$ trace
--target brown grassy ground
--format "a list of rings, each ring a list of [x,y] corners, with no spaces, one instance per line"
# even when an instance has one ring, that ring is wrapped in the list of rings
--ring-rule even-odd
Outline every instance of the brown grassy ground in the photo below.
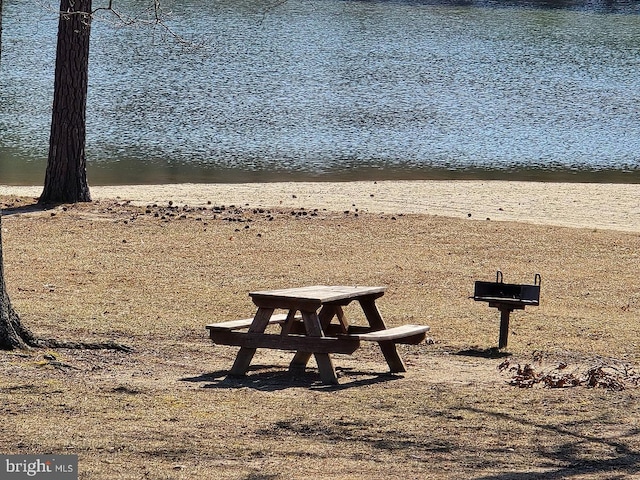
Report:
[[[413,215],[388,215],[277,208],[171,209],[167,205],[142,207],[107,201],[37,212],[30,209],[31,199],[4,197],[3,231],[6,275],[11,297],[24,322],[38,334],[72,340],[114,340],[134,347],[134,353],[80,350],[0,352],[0,393],[3,424],[0,453],[67,453],[80,455],[80,479],[252,479],[460,478],[493,479],[576,478],[585,479],[640,478],[639,392],[633,370],[640,358],[640,234]],[[378,305],[388,324],[430,324],[433,344],[400,347],[410,372],[391,376],[376,345],[366,345],[351,356],[335,355],[341,385],[328,388],[319,383],[315,369],[293,377],[287,370],[290,353],[258,350],[249,375],[243,379],[225,378],[237,349],[209,344],[205,323],[251,316],[253,310],[248,291],[313,284],[386,285],[389,289]],[[492,280],[500,268],[508,282],[529,283],[537,271],[542,277],[542,305],[513,313],[509,345],[502,356],[488,350],[497,344],[499,312],[469,299],[476,279]],[[518,388],[529,380],[510,368],[527,364],[553,384],[585,376],[588,368],[604,366],[598,387],[545,388],[542,379],[530,388]],[[357,309],[346,313],[358,321]]]

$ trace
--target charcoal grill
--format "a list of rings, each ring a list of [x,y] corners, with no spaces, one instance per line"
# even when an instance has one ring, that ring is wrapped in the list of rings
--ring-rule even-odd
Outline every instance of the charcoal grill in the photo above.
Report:
[[[509,284],[503,282],[503,275],[498,269],[495,282],[475,281],[474,295],[472,298],[476,301],[488,302],[489,307],[496,308],[500,311],[501,316],[499,341],[498,348],[503,348],[507,346],[510,315],[513,310],[523,310],[527,306],[538,306],[540,297],[541,277],[537,272],[535,275],[533,284]]]

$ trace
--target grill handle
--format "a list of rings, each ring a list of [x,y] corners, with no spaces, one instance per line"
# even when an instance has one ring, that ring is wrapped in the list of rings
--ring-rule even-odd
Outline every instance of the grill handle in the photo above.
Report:
[[[503,283],[503,273],[499,270],[498,269],[496,276],[496,283]]]
[[[541,284],[541,275],[538,273],[536,273],[534,277],[534,285],[540,286]]]

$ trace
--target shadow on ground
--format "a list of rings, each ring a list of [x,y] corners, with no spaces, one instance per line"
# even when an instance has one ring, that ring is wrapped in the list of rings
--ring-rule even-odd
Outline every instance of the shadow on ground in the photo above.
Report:
[[[255,365],[250,367],[248,375],[235,377],[228,375],[228,370],[205,373],[199,376],[182,378],[181,381],[197,383],[202,383],[203,388],[221,389],[250,388],[261,391],[276,391],[291,388],[307,388],[318,391],[336,391],[397,380],[403,378],[401,374],[386,373],[380,374],[359,371],[354,369],[337,367],[336,371],[340,383],[336,385],[327,385],[322,383],[316,370],[308,369],[303,372],[291,372],[287,370],[273,370],[271,366]]]
[[[456,354],[454,355],[475,357],[491,359],[497,359],[507,357],[512,355],[511,353],[502,351],[495,347],[485,349],[473,348],[459,351],[454,353]]]
[[[24,214],[40,212],[44,212],[48,210],[54,209],[58,205],[41,205],[34,201],[34,203],[25,204],[9,206],[6,206],[0,209],[1,216],[6,216]]]
[[[539,472],[519,472],[509,471],[476,477],[475,480],[551,480],[564,479],[576,477],[584,479],[586,474],[591,478],[604,478],[611,479],[636,478],[640,470],[640,452],[631,447],[630,442],[637,442],[638,428],[630,429],[629,433],[617,436],[607,437],[586,434],[560,424],[543,424],[527,420],[519,416],[515,416],[499,412],[493,412],[481,409],[467,407],[460,409],[482,415],[488,418],[492,417],[498,420],[506,420],[535,427],[538,429],[551,431],[560,438],[568,439],[556,447],[543,453],[547,460],[548,470],[543,473]],[[602,454],[599,458],[588,458],[584,453],[589,450],[590,444],[606,448],[609,452],[605,458]],[[592,418],[588,423],[594,423]],[[578,424],[574,423],[572,428]]]

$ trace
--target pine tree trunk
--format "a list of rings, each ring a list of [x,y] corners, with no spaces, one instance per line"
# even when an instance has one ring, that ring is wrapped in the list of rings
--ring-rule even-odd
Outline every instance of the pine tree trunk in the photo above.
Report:
[[[4,275],[4,271],[2,251],[2,238],[1,215],[0,216],[0,349],[9,350],[20,348],[25,348],[36,345],[37,341],[31,332],[21,324],[20,318],[13,308],[6,290]]]
[[[73,203],[83,201],[91,201],[86,172],[85,144],[86,140],[86,105],[88,85],[88,70],[92,0],[61,0],[56,57],[53,107],[48,161],[43,192],[39,200],[40,204],[57,203]]]

